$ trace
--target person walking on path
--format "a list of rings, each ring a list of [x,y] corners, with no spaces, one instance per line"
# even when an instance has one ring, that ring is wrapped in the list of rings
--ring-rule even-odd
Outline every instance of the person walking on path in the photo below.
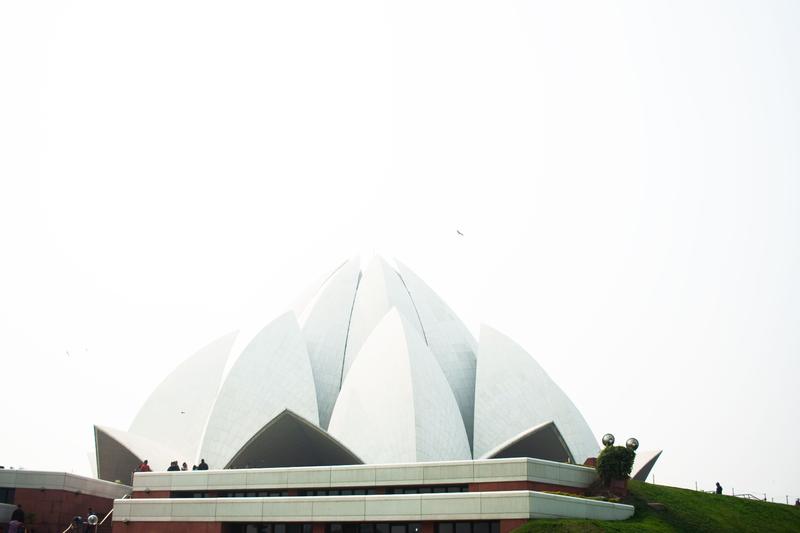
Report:
[[[18,504],[16,509],[12,512],[11,519],[8,524],[8,533],[21,533],[25,530],[24,521],[25,516],[21,505]]]
[[[723,493],[723,489],[719,482],[716,482],[716,488],[715,490],[716,494],[720,495]]]
[[[204,459],[201,459],[200,464],[199,464],[197,469],[200,470],[208,470],[209,468],[208,464],[206,463]]]

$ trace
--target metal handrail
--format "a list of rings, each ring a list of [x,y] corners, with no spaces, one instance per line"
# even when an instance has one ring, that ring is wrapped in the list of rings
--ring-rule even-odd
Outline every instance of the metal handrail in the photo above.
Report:
[[[105,516],[97,525],[98,526],[102,525],[108,518],[113,512],[113,506],[112,508]],[[130,497],[130,494],[125,494],[121,499],[123,500]]]
[[[760,501],[766,501],[766,496],[764,496],[764,498],[757,497],[754,495],[750,493],[743,493],[739,494],[734,494],[735,497],[739,497],[744,499],[748,499]]]
[[[97,523],[94,527],[96,529],[104,523],[113,513],[113,506],[112,509],[104,516],[102,520]],[[71,524],[61,533],[67,533],[73,529],[73,523],[69,523]],[[122,498],[118,498],[123,500],[128,498],[132,495],[128,494],[124,494]]]

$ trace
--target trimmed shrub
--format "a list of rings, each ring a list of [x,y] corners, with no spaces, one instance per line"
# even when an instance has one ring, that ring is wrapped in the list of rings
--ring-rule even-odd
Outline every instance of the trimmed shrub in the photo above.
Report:
[[[631,473],[635,457],[635,452],[623,446],[610,446],[603,449],[599,455],[595,467],[599,477],[603,484],[607,486],[615,479],[627,479]]]

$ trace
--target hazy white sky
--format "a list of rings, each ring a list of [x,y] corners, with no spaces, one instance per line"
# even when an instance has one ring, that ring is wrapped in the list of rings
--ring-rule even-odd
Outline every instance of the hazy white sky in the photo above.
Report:
[[[800,395],[800,4],[794,1],[580,2],[427,2],[3,2],[0,6],[0,354],[3,395],[0,464],[87,473],[93,423],[126,429],[145,398],[167,373],[200,346],[246,323],[265,323],[284,311],[304,287],[351,255],[377,252],[403,260],[434,288],[476,332],[484,321],[509,335],[530,351],[578,405],[596,434],[638,437],[644,449],[666,450],[654,472],[659,483],[711,489],[716,480],[738,492],[766,493],[775,500],[800,496],[798,407]]]

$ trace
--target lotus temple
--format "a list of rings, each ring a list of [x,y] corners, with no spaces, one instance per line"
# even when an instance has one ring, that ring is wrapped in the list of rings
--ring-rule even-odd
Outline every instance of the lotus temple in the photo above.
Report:
[[[149,396],[128,429],[94,426],[96,479],[72,482],[68,473],[53,481],[63,492],[70,483],[86,483],[85,493],[102,492],[113,507],[114,531],[146,531],[304,533],[506,533],[534,517],[626,518],[634,514],[631,505],[578,498],[596,479],[595,469],[582,465],[600,452],[597,437],[574,404],[525,349],[493,327],[483,326],[477,339],[430,287],[402,263],[377,257],[363,267],[358,258],[344,262],[292,309],[266,324],[254,336],[230,333],[213,341],[180,364]],[[17,472],[13,480],[0,470],[0,488],[12,485],[18,496],[40,483]],[[661,452],[639,452],[632,477],[644,480]],[[210,470],[166,472],[172,461],[197,465],[202,459]],[[146,459],[154,471],[131,473]]]

